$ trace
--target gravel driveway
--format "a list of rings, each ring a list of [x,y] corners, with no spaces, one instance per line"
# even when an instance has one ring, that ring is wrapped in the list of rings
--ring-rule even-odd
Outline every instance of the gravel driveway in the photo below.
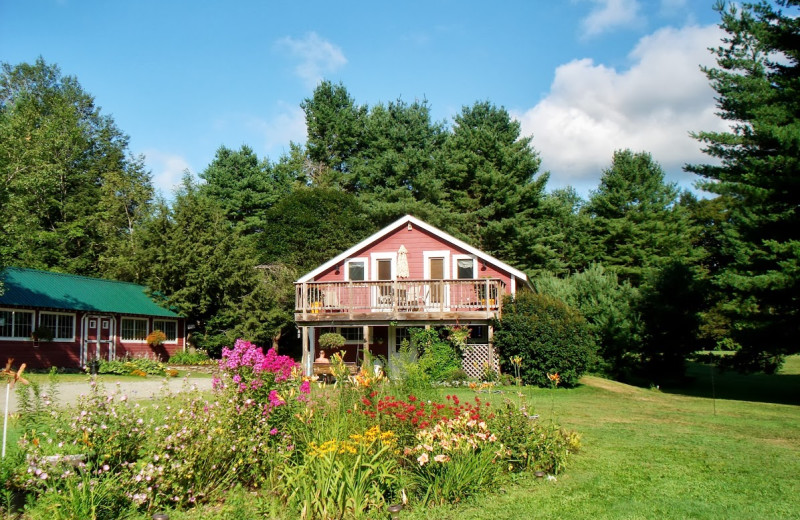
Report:
[[[107,393],[115,392],[117,388],[131,399],[148,399],[160,393],[163,386],[166,382],[170,391],[174,393],[179,392],[186,388],[185,383],[190,388],[195,385],[201,391],[212,390],[212,379],[208,377],[166,378],[149,377],[141,380],[134,380],[126,379],[116,383],[107,380],[102,383]],[[89,382],[63,382],[57,384],[58,392],[56,402],[60,404],[75,403],[81,394],[88,394],[90,389]],[[17,409],[16,387],[11,393],[9,404],[9,412],[14,413]],[[5,400],[5,384],[0,389],[0,407],[4,408]],[[42,384],[42,389],[47,390],[47,384]],[[0,414],[2,414],[2,408],[0,408]]]

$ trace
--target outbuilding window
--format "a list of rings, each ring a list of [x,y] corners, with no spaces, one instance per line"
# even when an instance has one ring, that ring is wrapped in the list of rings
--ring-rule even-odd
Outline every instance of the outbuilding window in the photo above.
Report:
[[[0,337],[8,339],[29,339],[33,331],[34,315],[33,311],[26,311],[14,309],[0,309]]]

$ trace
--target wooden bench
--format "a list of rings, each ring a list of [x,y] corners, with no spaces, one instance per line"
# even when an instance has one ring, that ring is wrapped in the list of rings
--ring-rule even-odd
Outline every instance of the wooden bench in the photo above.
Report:
[[[328,382],[335,378],[332,370],[332,363],[314,363],[313,365],[313,374]],[[348,369],[350,375],[354,375],[358,373],[359,369],[356,363],[345,363],[345,365]]]

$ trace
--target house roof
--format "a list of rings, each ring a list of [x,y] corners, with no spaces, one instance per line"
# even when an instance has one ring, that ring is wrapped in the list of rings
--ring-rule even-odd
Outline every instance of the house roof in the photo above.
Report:
[[[410,215],[406,215],[401,218],[313,270],[298,279],[297,284],[310,281],[323,272],[350,257],[358,251],[368,246],[401,227],[411,224],[428,232],[455,246],[460,248],[496,267],[507,272],[523,281],[526,285],[530,286],[530,281],[525,273],[450,235]]]
[[[0,306],[7,305],[54,309],[88,311],[168,317],[179,317],[176,313],[159,306],[147,296],[145,287],[135,284],[24,268],[8,267],[0,276],[4,284],[4,291],[0,296]]]

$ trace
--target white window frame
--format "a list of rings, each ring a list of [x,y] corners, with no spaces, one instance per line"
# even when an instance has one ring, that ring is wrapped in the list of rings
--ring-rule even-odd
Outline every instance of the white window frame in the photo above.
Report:
[[[169,322],[175,324],[175,339],[171,340],[167,339],[164,343],[171,344],[177,344],[179,336],[178,333],[178,321],[173,319],[154,318],[152,324],[153,322],[152,330],[160,330],[163,332],[165,332],[163,328],[156,327],[156,322]]]
[[[345,344],[352,345],[360,345],[364,343],[363,331],[363,327],[359,326],[348,327],[338,326],[336,328],[336,332],[344,337],[345,337]],[[350,339],[346,338],[342,332],[342,329],[346,329],[344,328],[351,329],[359,329],[361,332],[361,339]]]
[[[472,260],[472,264],[473,276],[474,277],[470,279],[477,279],[477,269],[478,265],[477,261],[477,257],[473,255],[459,254],[453,254],[452,257],[452,266],[453,278],[457,280],[458,274],[458,260]]]
[[[127,317],[123,316],[120,320],[119,336],[121,341],[130,342],[135,342],[146,343],[146,336],[150,333],[149,322],[148,318]],[[124,329],[124,324],[123,326],[125,320],[138,321],[145,321],[145,337],[141,339],[137,338],[127,338],[123,337]]]
[[[364,267],[364,281],[369,280],[369,262],[367,257],[354,257],[346,260],[344,264],[344,281],[350,281],[349,267],[351,263],[363,263]],[[363,280],[354,280],[359,282]]]
[[[442,277],[446,280],[450,279],[450,257],[451,255],[449,250],[443,250],[439,251],[423,251],[423,259],[424,263],[423,267],[424,279],[430,280],[430,265],[429,260],[431,258],[444,257],[443,266],[444,272]]]
[[[38,325],[41,326],[42,324],[42,316],[47,315],[63,316],[67,316],[72,318],[72,336],[64,338],[58,337],[56,335],[57,331],[53,330],[54,336],[52,342],[74,342],[75,338],[77,322],[75,313],[58,312],[44,311],[40,311],[38,318]]]
[[[397,252],[374,252],[370,254],[372,273],[372,278],[368,278],[373,281],[378,281],[377,276],[379,275],[377,266],[378,260],[390,260],[390,281],[396,280],[396,274]]]
[[[12,320],[11,329],[13,334],[14,324],[13,320],[16,313],[22,313],[31,315],[31,332],[35,331],[36,319],[35,312],[31,310],[27,310],[14,308],[0,308],[0,311],[12,312]],[[28,336],[0,336],[0,340],[21,341],[33,341],[29,334]]]

